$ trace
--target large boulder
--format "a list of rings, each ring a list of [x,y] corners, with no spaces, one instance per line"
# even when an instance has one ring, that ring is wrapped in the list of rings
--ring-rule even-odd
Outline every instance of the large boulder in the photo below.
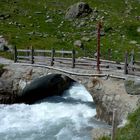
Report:
[[[12,81],[8,81],[1,78],[0,79],[0,104],[12,104],[17,102],[17,98],[16,94],[12,91]]]
[[[8,45],[8,43],[2,35],[0,35],[0,51],[8,51],[9,50]]]
[[[135,95],[140,95],[140,79],[136,78],[138,79],[134,78],[127,78],[129,79],[125,80],[125,89],[128,94]]]
[[[92,10],[87,3],[81,2],[79,2],[73,5],[68,8],[66,13],[65,16],[66,19],[72,19],[80,17],[87,16],[90,12],[91,14]]]
[[[21,102],[29,104],[35,103],[36,101],[40,100],[49,96],[56,96],[54,95],[58,96],[62,95],[63,91],[67,89],[70,85],[72,81],[70,78],[64,75],[60,74],[49,74],[51,75],[44,76],[39,78],[35,80],[25,87],[19,96],[19,102]]]

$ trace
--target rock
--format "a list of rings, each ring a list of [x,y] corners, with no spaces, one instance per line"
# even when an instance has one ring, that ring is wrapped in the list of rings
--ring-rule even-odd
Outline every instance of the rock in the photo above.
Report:
[[[13,92],[12,89],[12,81],[8,81],[1,78],[0,79],[0,104],[9,104],[16,103],[17,97]]]
[[[49,19],[45,20],[46,23],[50,23],[53,22],[53,19]]]
[[[8,45],[8,43],[2,35],[0,37],[0,51],[5,51],[9,50]]]
[[[20,96],[19,98],[19,102],[28,103],[26,104],[31,104],[37,101],[47,97],[50,96],[58,96],[62,95],[63,91],[69,87],[72,81],[69,77],[59,74],[49,74],[51,75],[44,76],[39,78],[35,80],[25,87],[19,96]]]
[[[128,43],[135,45],[133,44],[137,44],[137,41],[133,40],[132,40]]]
[[[125,84],[124,82],[126,92],[129,94],[134,95],[140,95],[140,79],[131,78],[127,78],[129,79],[125,80]]]
[[[92,133],[92,139],[95,140],[99,140],[101,137],[106,136],[110,136],[111,134],[111,129],[109,128],[94,128],[91,133]]]
[[[74,42],[74,46],[81,48],[83,48],[83,44],[81,40],[77,40]]]
[[[87,3],[81,2],[79,2],[73,5],[68,8],[66,13],[65,16],[66,19],[72,19],[80,17],[86,16],[92,12],[92,10]]]
[[[9,81],[4,80],[0,78],[0,94],[7,93],[11,93],[12,85],[13,84]]]
[[[85,37],[85,36],[80,39],[87,42],[91,40],[90,39],[89,37]]]
[[[10,18],[12,16],[9,14],[0,14],[0,20],[4,20]]]

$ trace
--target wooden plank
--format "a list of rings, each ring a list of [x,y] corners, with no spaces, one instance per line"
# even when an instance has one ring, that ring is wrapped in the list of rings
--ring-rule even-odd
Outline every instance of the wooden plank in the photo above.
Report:
[[[34,50],[35,53],[51,53],[53,51],[49,50]]]
[[[101,64],[103,62],[112,64],[110,63],[114,64],[117,64],[117,62],[115,61],[106,60],[100,59]],[[84,57],[82,58],[88,60],[92,61],[96,61],[96,59],[94,58],[90,58]],[[124,65],[124,63],[122,62],[118,63],[121,65]]]
[[[140,61],[136,61],[133,63],[140,64]]]
[[[54,57],[54,59],[60,61],[58,60],[62,60],[71,61],[71,58],[64,58],[58,57]]]
[[[69,62],[64,61],[66,62],[60,61],[54,61],[54,64],[67,64],[71,65],[73,63]]]
[[[55,53],[68,54],[72,54],[72,51],[68,51],[60,50],[56,50]]]
[[[131,65],[127,67],[129,68],[127,69],[131,68],[129,69],[133,69],[137,71],[140,71],[140,67],[138,66]]]
[[[32,61],[28,60],[30,61],[26,60],[20,60],[22,59],[18,60],[18,63],[28,63],[28,64]]]
[[[31,59],[31,56],[17,56],[18,59]]]
[[[128,74],[138,76],[140,76],[140,72],[136,71],[128,71]]]
[[[34,59],[52,59],[50,57],[42,56],[34,56]]]
[[[31,52],[31,50],[25,49],[17,49],[17,52]]]

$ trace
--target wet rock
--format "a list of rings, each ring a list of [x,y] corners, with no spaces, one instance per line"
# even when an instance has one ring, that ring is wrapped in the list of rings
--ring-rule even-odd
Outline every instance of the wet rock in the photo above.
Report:
[[[37,79],[32,82],[24,88],[20,95],[19,100],[20,98],[19,102],[23,102],[29,104],[31,104],[37,101],[45,98],[49,96],[58,96],[62,95],[63,91],[67,89],[70,85],[72,81],[69,77],[59,74],[49,74],[51,75],[44,76]]]

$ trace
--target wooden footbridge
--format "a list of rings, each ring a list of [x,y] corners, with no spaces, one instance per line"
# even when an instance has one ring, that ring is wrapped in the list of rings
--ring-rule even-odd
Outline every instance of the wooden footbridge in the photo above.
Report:
[[[132,52],[130,60],[130,62],[128,62],[128,54],[126,51],[124,62],[118,63],[114,61],[104,60],[97,58],[90,58],[86,57],[78,58],[76,56],[77,52],[74,50],[70,51],[60,50],[51,49],[53,50],[37,50],[32,47],[31,49],[17,49],[15,46],[14,53],[14,62],[31,64],[40,66],[44,65],[45,66],[49,66],[53,67],[58,66],[62,68],[64,67],[71,68],[75,69],[76,68],[88,70],[93,70],[98,71],[99,74],[101,72],[99,71],[116,70],[122,70],[124,74],[126,74],[140,76],[140,61],[135,61],[134,58],[134,53]],[[97,61],[101,62],[98,65]],[[98,59],[100,60],[97,60]]]

